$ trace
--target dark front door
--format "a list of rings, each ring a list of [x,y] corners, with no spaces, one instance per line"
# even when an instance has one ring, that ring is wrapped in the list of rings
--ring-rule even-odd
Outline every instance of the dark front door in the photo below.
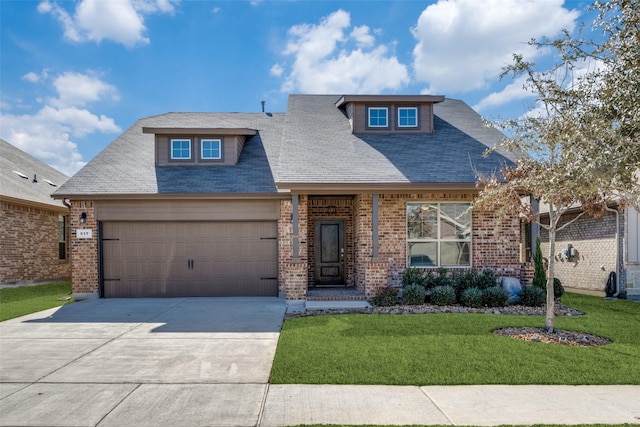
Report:
[[[315,242],[314,246],[315,254],[315,286],[345,286],[344,273],[345,251],[344,220],[322,220],[315,222]]]

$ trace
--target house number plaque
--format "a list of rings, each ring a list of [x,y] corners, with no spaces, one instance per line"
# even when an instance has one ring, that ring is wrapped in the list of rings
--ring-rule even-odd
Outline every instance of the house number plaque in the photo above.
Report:
[[[92,231],[94,230],[90,229],[77,229],[76,232],[76,237],[79,239],[91,239],[93,234]]]

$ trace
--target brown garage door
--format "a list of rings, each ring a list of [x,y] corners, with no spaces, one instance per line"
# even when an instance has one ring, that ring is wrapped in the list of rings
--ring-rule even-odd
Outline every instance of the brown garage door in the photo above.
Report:
[[[102,248],[104,297],[167,297],[190,296],[277,296],[277,225],[275,221],[265,222],[106,222],[102,224]]]

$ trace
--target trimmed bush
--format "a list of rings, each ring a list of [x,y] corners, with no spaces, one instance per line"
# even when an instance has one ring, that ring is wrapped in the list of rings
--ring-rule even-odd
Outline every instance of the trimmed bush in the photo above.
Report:
[[[433,288],[431,295],[431,300],[432,304],[437,305],[453,305],[456,301],[456,296],[455,289],[451,286],[446,285],[442,286],[437,286]]]
[[[451,282],[451,286],[455,287],[457,301],[461,302],[462,293],[467,289],[474,287],[478,276],[476,270],[469,270],[465,271],[456,271],[452,274],[450,278]]]
[[[481,289],[474,287],[463,290],[461,296],[460,301],[464,306],[478,308],[482,306],[483,300],[483,292]]]
[[[477,277],[475,287],[477,287],[484,290],[485,289],[496,287],[497,283],[496,273],[491,269],[484,269]]]
[[[417,285],[425,289],[426,289],[426,279],[423,273],[423,270],[414,267],[406,268],[401,278],[401,283],[403,288],[408,286]]]
[[[520,298],[521,304],[528,306],[534,307],[538,307],[543,305],[546,301],[546,291],[536,286],[524,286],[520,294]]]
[[[494,287],[489,287],[483,290],[483,305],[490,307],[503,307],[507,305],[508,299],[508,295],[507,291],[502,288],[497,286],[492,286]]]
[[[414,284],[403,287],[402,298],[403,303],[407,305],[419,305],[424,304],[426,295],[426,291],[424,287]]]
[[[553,282],[554,286],[554,297],[556,298],[560,298],[565,292],[565,290],[561,283],[560,279],[556,278],[555,277]]]
[[[398,289],[396,288],[390,287],[386,287],[378,288],[374,296],[371,301],[372,304],[376,306],[392,306],[398,304]]]

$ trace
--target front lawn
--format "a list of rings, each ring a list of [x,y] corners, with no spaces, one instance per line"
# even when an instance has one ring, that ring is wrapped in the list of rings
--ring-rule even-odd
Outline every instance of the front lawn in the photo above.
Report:
[[[397,385],[550,384],[581,384],[640,384],[640,304],[624,300],[607,301],[602,298],[567,293],[562,299],[564,304],[585,312],[584,316],[556,317],[556,328],[595,334],[612,340],[611,344],[598,347],[579,347],[523,341],[493,334],[493,330],[506,327],[544,327],[544,317],[478,314],[445,314],[379,315],[361,314],[316,316],[287,319],[283,326],[269,382],[276,384],[374,384]]]
[[[70,297],[71,285],[67,282],[61,283],[0,289],[0,321],[2,321],[66,304],[72,300],[60,300]]]

